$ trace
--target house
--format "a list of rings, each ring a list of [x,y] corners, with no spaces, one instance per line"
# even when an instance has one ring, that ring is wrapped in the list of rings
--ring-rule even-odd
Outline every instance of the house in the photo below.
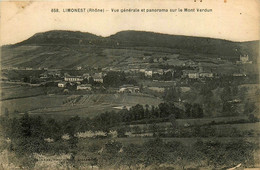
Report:
[[[62,88],[66,87],[66,84],[68,83],[64,82],[59,82],[58,85],[58,87]]]
[[[46,72],[41,74],[40,75],[40,79],[44,79],[48,78],[48,73]]]
[[[154,72],[150,70],[146,70],[145,73],[146,78],[147,77],[151,77],[153,73]]]
[[[153,60],[154,63],[157,63],[158,61],[157,57],[156,59],[155,57]]]
[[[48,70],[47,72],[48,76],[55,77],[60,77],[61,76],[61,72],[58,70]]]
[[[103,80],[102,73],[96,73],[92,76],[95,82],[98,82],[103,83]]]
[[[163,87],[148,87],[148,89],[153,91],[158,92],[160,93],[165,92],[165,88]]]
[[[145,73],[146,70],[144,69],[139,69],[139,72],[144,73]]]
[[[130,85],[124,85],[119,87],[119,91],[117,92],[122,93],[137,93],[141,90],[140,89],[138,86]]]
[[[83,78],[80,76],[71,76],[67,75],[64,77],[64,81],[73,82],[78,82],[83,81]]]
[[[203,72],[199,74],[200,77],[205,78],[212,78],[213,77],[213,73],[207,72]]]
[[[182,86],[184,87],[180,87],[181,92],[184,93],[190,91],[190,89],[192,88],[188,87]]]
[[[241,56],[240,54],[240,61],[243,63],[245,63],[249,61],[249,56],[247,55]]]
[[[246,76],[246,74],[240,73],[233,73],[232,75],[235,77],[241,77]]]
[[[193,79],[195,79],[199,78],[199,73],[195,72],[192,72],[188,73],[188,78]]]
[[[92,85],[90,84],[81,84],[83,85],[79,85],[77,86],[77,90],[92,90]]]
[[[252,61],[249,61],[249,56],[247,55],[242,55],[244,56],[240,55],[240,61],[237,61],[237,64],[252,64]]]
[[[164,70],[162,69],[156,69],[158,70],[154,70],[153,74],[157,74],[162,75],[164,74]]]

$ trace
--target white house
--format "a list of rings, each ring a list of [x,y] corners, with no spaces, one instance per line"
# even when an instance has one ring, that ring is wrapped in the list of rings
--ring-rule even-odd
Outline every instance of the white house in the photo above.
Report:
[[[62,88],[66,87],[66,82],[59,82],[58,85],[58,87]]]
[[[208,77],[206,78],[212,78],[213,77],[213,73],[207,72],[203,72],[199,74],[200,77],[204,78]]]
[[[154,72],[150,70],[146,70],[145,73],[146,78],[147,77],[151,77],[153,73]]]
[[[64,81],[73,82],[78,82],[83,81],[83,78],[80,76],[65,76],[64,79]]]
[[[244,56],[240,55],[240,61],[237,61],[237,64],[252,64],[252,61],[249,61],[249,56],[247,55],[242,55]]]
[[[199,73],[195,72],[191,72],[189,73],[188,74],[188,78],[195,79],[199,78]]]
[[[77,88],[77,90],[92,90],[92,88],[91,84],[81,84],[83,85],[78,85]]]
[[[233,73],[232,75],[235,77],[241,77],[246,76],[246,74],[240,73]]]
[[[94,81],[97,82],[103,83],[103,80],[102,73],[95,73],[93,76]]]

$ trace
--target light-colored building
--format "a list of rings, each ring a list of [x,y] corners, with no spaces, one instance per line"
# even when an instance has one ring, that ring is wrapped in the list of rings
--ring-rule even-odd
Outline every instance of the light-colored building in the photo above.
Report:
[[[96,73],[92,76],[95,82],[98,82],[103,83],[103,80],[102,73]]]
[[[192,72],[188,73],[188,78],[193,79],[195,79],[199,78],[199,73],[195,72]]]
[[[58,87],[63,88],[67,87],[66,86],[66,82],[59,82],[58,85]]]
[[[232,75],[235,77],[241,77],[246,76],[246,74],[240,73],[233,73]]]
[[[147,77],[151,77],[153,73],[153,71],[151,70],[146,70],[145,73],[146,78]]]
[[[247,55],[243,55],[245,56],[240,55],[240,60],[243,64],[244,63],[249,61],[249,56]]]
[[[79,85],[77,86],[77,90],[92,90],[92,85],[90,84],[81,84],[83,85]]]
[[[213,77],[213,73],[207,72],[203,72],[199,74],[200,77],[205,78],[212,78]]]
[[[148,87],[148,89],[156,92],[161,92],[159,93],[165,92],[165,88],[163,87]]]
[[[40,78],[43,79],[49,78],[48,77],[48,76],[47,72],[40,74]]]
[[[119,87],[119,91],[117,92],[122,93],[136,93],[140,92],[140,88],[138,86],[130,85],[124,85]]]
[[[164,70],[162,69],[156,69],[158,70],[154,70],[153,73],[153,74],[157,74],[162,75],[164,74]]]
[[[78,82],[83,81],[83,78],[80,76],[65,76],[64,79],[64,81],[73,82]]]
[[[145,73],[146,70],[144,69],[139,69],[139,72],[144,73]]]
[[[240,55],[240,61],[237,61],[237,64],[252,64],[252,61],[249,61],[249,56],[247,55],[242,55],[244,56]]]

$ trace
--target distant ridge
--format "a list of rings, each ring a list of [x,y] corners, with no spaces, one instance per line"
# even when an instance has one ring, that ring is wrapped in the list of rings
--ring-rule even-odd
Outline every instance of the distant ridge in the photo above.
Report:
[[[239,53],[245,53],[237,50],[242,46],[245,52],[253,55],[251,47],[259,48],[259,41],[240,42],[236,42],[220,39],[202,37],[198,37],[178,35],[173,35],[142,31],[134,31],[130,30],[126,31],[122,31],[110,36],[106,37],[98,36],[90,33],[86,33],[78,31],[72,31],[54,30],[41,33],[38,33],[26,40],[14,45],[90,45],[112,47],[118,47],[122,48],[129,47],[163,47],[176,49],[183,50],[187,50],[191,52],[221,55],[239,55]]]

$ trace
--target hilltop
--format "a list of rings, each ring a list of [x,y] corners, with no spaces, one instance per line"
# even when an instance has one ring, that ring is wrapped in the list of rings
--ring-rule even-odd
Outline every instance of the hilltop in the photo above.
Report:
[[[98,36],[93,34],[76,31],[70,31],[54,30],[35,34],[28,39],[13,45],[2,47],[2,66],[15,67],[54,67],[67,68],[76,66],[82,64],[101,66],[101,67],[106,66],[114,60],[122,60],[126,57],[125,53],[131,54],[134,48],[148,53],[151,48],[153,51],[173,53],[175,52],[183,54],[200,54],[217,57],[225,57],[228,59],[238,59],[240,54],[247,54],[256,58],[259,45],[259,41],[243,42],[235,42],[219,39],[208,38],[165,34],[141,31],[122,31],[107,37]],[[119,50],[121,52],[114,52]]]

